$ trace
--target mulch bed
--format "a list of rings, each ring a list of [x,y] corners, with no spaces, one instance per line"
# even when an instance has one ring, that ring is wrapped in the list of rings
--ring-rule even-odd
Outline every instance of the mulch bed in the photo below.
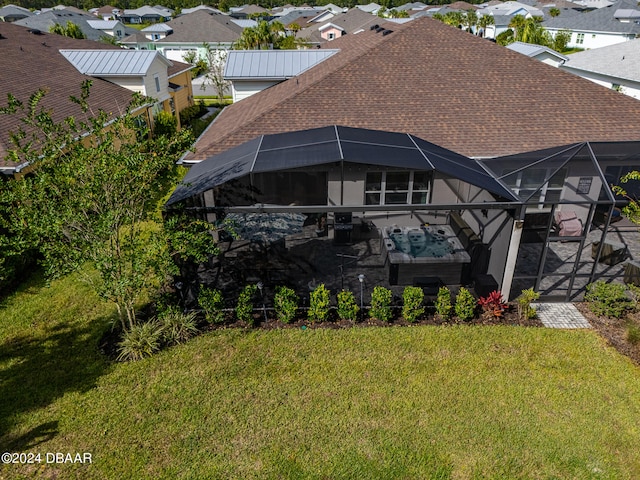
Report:
[[[587,303],[575,303],[576,307],[592,326],[607,342],[610,345],[623,355],[629,357],[635,364],[640,366],[640,343],[634,344],[627,339],[629,325],[640,325],[640,312],[629,314],[623,319],[616,319],[595,315],[588,307]]]

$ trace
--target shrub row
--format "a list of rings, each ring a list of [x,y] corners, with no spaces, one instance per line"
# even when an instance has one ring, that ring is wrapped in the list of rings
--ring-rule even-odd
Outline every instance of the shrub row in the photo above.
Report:
[[[454,316],[463,321],[469,321],[475,318],[480,308],[487,318],[501,318],[508,307],[499,290],[476,300],[469,290],[463,287],[459,291],[454,300],[451,291],[446,287],[440,287],[435,302],[435,313],[440,319],[447,320]],[[294,320],[298,312],[299,298],[293,290],[287,287],[277,286],[275,292],[273,304],[277,319],[285,324]],[[424,293],[420,287],[406,286],[403,291],[402,300],[402,318],[411,323],[418,321],[425,314]],[[393,317],[392,303],[393,297],[391,290],[377,285],[372,291],[368,317],[383,322],[389,322]],[[223,306],[223,298],[221,292],[215,289],[202,288],[198,300],[208,322],[219,323],[224,321]],[[310,305],[307,311],[307,317],[312,322],[322,322],[328,320],[330,309],[330,291],[321,283],[310,294]],[[234,309],[235,317],[253,327],[254,300],[257,292],[256,284],[249,284],[244,287],[239,296]],[[337,304],[336,311],[340,320],[355,321],[360,310],[353,293],[345,289],[337,293]],[[535,310],[530,304],[540,296],[533,289],[523,290],[521,297],[517,298],[519,319],[530,319],[535,317]]]

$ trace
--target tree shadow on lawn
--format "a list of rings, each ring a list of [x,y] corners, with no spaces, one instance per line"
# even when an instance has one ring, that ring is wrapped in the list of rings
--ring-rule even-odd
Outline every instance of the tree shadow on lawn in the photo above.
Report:
[[[30,428],[28,432],[18,435],[9,433],[20,423],[24,423],[24,427],[31,427],[25,422],[20,422],[18,416],[46,407],[68,392],[86,392],[94,387],[98,378],[109,371],[110,365],[105,357],[99,352],[98,344],[105,327],[105,318],[96,318],[87,322],[74,322],[58,323],[39,335],[24,335],[13,337],[0,344],[0,451],[22,451],[52,438],[57,434],[58,420],[54,419]]]

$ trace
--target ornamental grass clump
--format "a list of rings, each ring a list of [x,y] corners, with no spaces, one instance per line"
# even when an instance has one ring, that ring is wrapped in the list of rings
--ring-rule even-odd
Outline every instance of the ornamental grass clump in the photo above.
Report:
[[[408,286],[403,291],[403,302],[402,315],[405,320],[411,323],[416,322],[425,311],[423,304],[424,300],[424,292],[420,287]]]
[[[298,306],[298,297],[295,292],[291,288],[283,286],[276,287],[276,292],[274,298],[274,306],[277,318],[284,323],[288,324],[295,318]]]
[[[324,284],[320,284],[310,293],[310,307],[308,311],[308,318],[313,322],[323,322],[328,319],[330,303],[330,293]]]
[[[338,317],[342,320],[354,321],[357,319],[357,315],[360,309],[355,300],[354,294],[351,291],[343,290],[337,294],[337,309]]]
[[[391,303],[392,297],[392,291],[382,286],[376,286],[372,293],[371,302],[371,306],[369,314],[370,318],[379,320],[385,322],[389,322],[392,317]]]
[[[475,299],[468,289],[461,287],[457,295],[454,308],[456,316],[463,321],[469,321],[474,318],[477,304]]]
[[[118,361],[136,361],[152,355],[161,349],[162,345],[163,328],[156,319],[143,323],[135,324],[123,333],[122,339],[118,345]]]
[[[161,337],[165,345],[173,345],[180,344],[185,342],[199,333],[196,314],[195,312],[184,313],[175,307],[169,309],[161,314],[157,319],[161,329]]]

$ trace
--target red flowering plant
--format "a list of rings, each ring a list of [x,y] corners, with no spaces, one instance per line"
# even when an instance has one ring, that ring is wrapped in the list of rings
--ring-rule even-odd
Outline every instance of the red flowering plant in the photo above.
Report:
[[[495,290],[485,297],[479,297],[478,303],[482,308],[484,312],[484,317],[496,319],[502,318],[505,311],[508,308],[508,304],[504,301],[502,294],[499,290]]]

